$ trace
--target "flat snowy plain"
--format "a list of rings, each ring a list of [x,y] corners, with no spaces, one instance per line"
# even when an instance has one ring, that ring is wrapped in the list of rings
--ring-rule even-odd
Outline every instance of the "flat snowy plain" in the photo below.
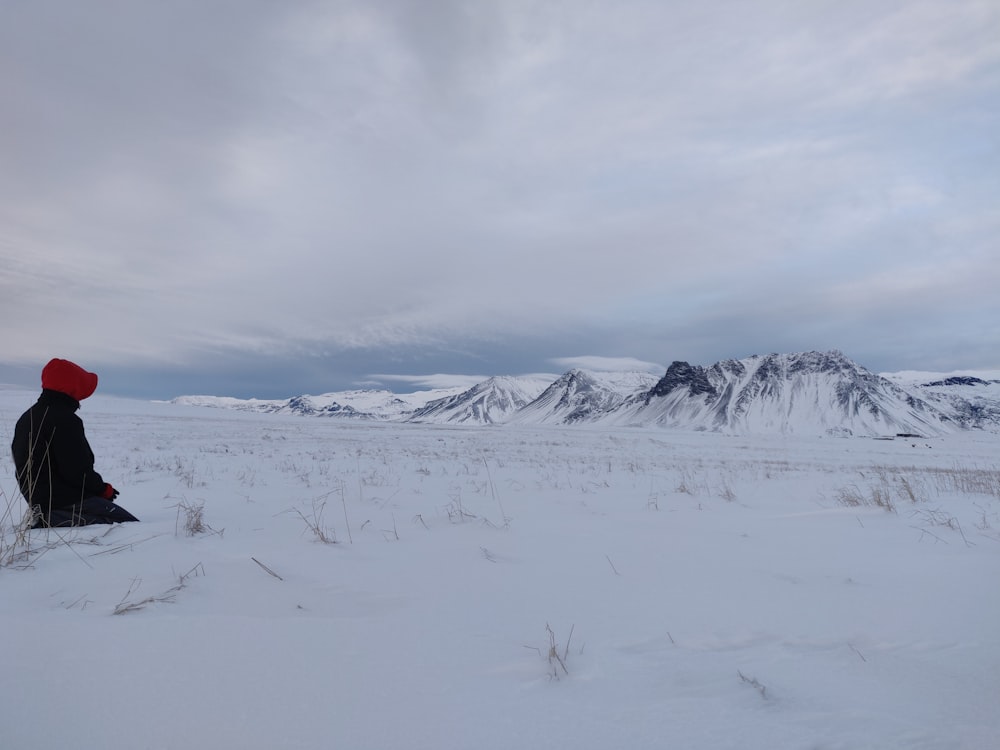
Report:
[[[422,426],[252,414],[96,397],[80,410],[103,476],[121,490],[120,503],[142,519],[142,524],[30,532],[26,550],[10,528],[23,512],[9,456],[0,469],[3,519],[0,622],[5,647],[0,684],[0,743],[5,748],[163,748],[476,748],[655,748],[996,750],[1000,743],[1000,436],[979,432],[932,439],[736,437],[662,430]],[[0,435],[9,447],[14,422],[38,392],[0,388]]]

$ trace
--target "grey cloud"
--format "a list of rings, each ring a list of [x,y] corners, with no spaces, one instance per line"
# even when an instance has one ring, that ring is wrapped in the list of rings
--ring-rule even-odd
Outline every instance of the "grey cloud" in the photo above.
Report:
[[[383,370],[365,352],[423,350],[474,372],[527,372],[573,351],[612,357],[694,361],[753,353],[745,348],[863,348],[868,340],[908,363],[921,353],[897,344],[906,328],[937,332],[920,346],[986,357],[997,307],[981,297],[999,271],[994,249],[1000,174],[995,168],[999,9],[979,0],[950,4],[626,3],[539,3],[503,2],[7,4],[0,16],[0,92],[8,102],[0,151],[0,315],[32,319],[10,334],[8,359],[23,362],[58,349],[121,364],[133,359],[196,367],[207,358],[276,357],[297,361],[320,351],[356,358],[354,379]],[[411,360],[418,373],[453,371]],[[532,364],[518,349],[541,356]]]

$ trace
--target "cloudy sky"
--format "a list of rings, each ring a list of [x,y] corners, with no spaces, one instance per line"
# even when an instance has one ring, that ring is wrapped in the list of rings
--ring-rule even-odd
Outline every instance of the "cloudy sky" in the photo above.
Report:
[[[1000,4],[993,0],[342,0],[30,1],[0,5],[0,381],[35,385],[41,364],[57,355],[101,373],[103,392],[158,398],[197,393],[269,398],[377,385],[403,391],[488,375],[563,371],[575,363],[626,363],[658,370],[676,359],[702,364],[759,353],[838,349],[872,370],[998,368],[1000,355]]]

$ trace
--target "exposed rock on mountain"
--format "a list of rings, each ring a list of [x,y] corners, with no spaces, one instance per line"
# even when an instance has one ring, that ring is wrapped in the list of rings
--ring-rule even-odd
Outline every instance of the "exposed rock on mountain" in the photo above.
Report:
[[[923,384],[922,387],[927,388],[938,387],[961,386],[976,386],[981,385],[988,386],[990,382],[976,377],[964,376],[954,376],[940,380]]]
[[[706,369],[675,361],[661,380],[641,399],[634,399],[606,419],[620,424],[660,426],[738,433],[800,433],[850,435],[881,435],[901,433],[941,434],[956,429],[947,415],[887,380],[877,376],[836,351],[823,353],[773,354],[719,362]]]
[[[919,385],[914,389],[928,402],[946,414],[955,422],[964,428],[996,430],[1000,427],[1000,380],[986,380],[978,377],[962,376],[955,376]]]
[[[718,395],[715,389],[709,380],[705,369],[699,366],[692,366],[686,362],[674,361],[670,366],[665,374],[647,394],[646,402],[653,398],[667,396],[670,392],[680,389],[686,389],[686,393],[693,396],[704,394],[714,397]]]

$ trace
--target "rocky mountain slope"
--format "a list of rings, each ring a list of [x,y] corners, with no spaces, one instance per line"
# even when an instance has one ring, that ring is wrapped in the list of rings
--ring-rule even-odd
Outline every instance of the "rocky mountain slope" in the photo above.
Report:
[[[546,389],[533,401],[513,415],[508,421],[525,424],[573,424],[596,421],[618,408],[630,398],[645,392],[657,382],[657,376],[642,372],[600,373],[574,369],[561,376]]]
[[[839,435],[944,434],[957,428],[949,416],[920,397],[863,368],[837,351],[821,353],[773,354],[719,362],[707,368],[676,361],[652,389],[609,416],[610,421],[620,424],[672,427],[735,433],[830,434]]]
[[[432,401],[407,417],[407,421],[467,424],[488,424],[504,422],[538,397],[548,384],[546,380],[536,378],[497,376],[488,379],[461,393]]]
[[[967,375],[938,375],[923,372],[922,377],[915,378],[906,374],[886,374],[888,379],[905,389],[916,393],[962,428],[996,430],[1000,425],[1000,377],[979,377]]]

